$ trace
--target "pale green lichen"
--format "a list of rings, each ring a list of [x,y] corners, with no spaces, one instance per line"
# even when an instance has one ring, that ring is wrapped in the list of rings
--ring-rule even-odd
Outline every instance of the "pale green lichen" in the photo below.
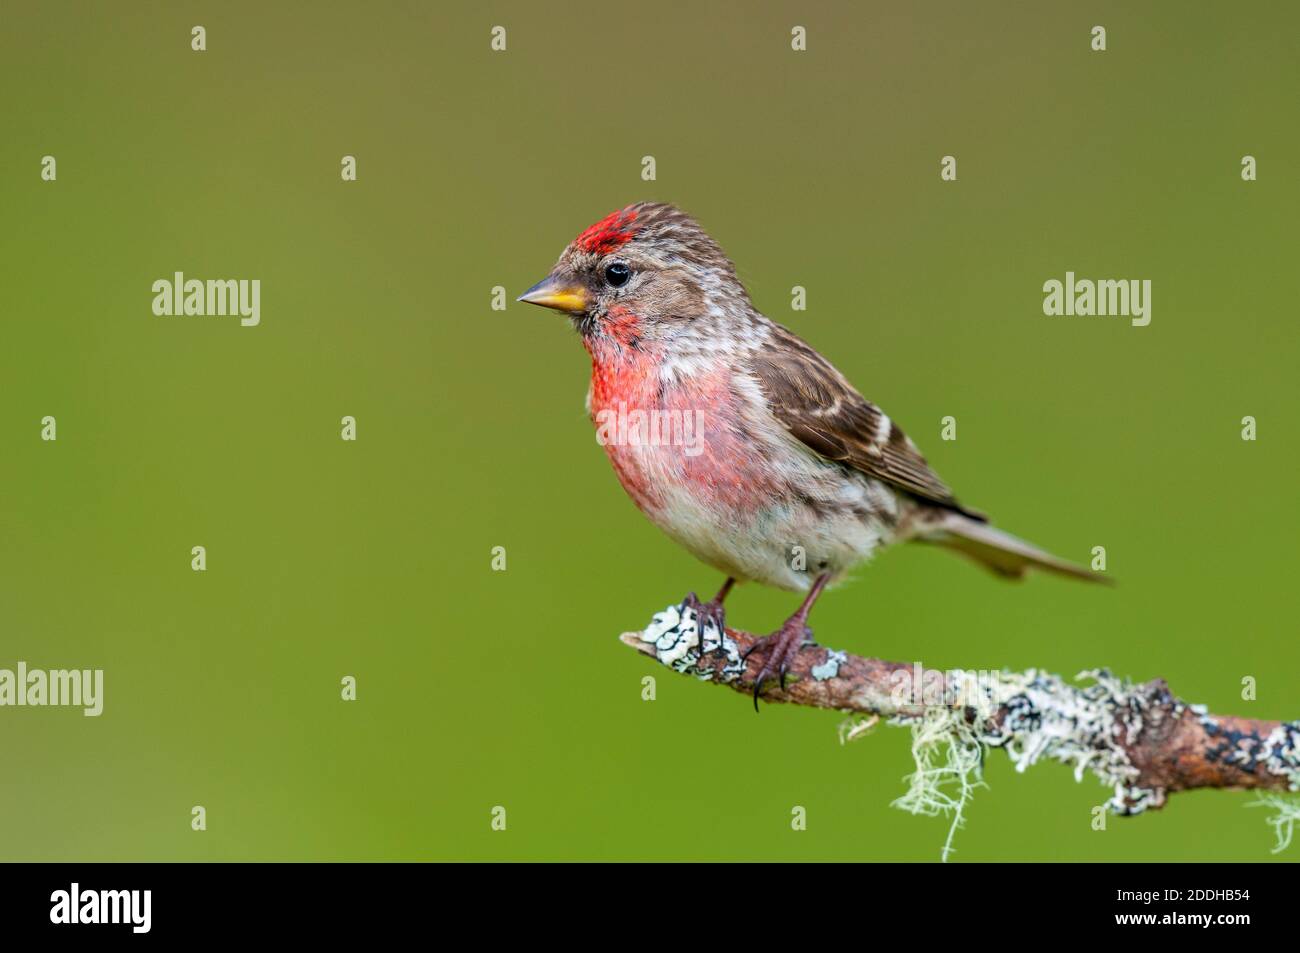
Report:
[[[818,681],[823,681],[837,677],[840,665],[847,659],[847,653],[842,651],[828,650],[824,662],[810,669],[811,676]]]
[[[1271,853],[1277,854],[1287,849],[1292,841],[1295,824],[1300,821],[1300,798],[1277,794],[1264,794],[1246,806],[1251,807],[1265,807],[1275,812],[1266,821],[1275,830],[1276,844]]]
[[[881,720],[880,716],[874,714],[868,715],[860,713],[855,713],[848,718],[841,722],[838,728],[839,741],[842,745],[872,733]]]
[[[670,606],[656,615],[641,635],[641,641],[654,645],[657,659],[662,663],[684,674],[694,675],[702,680],[733,681],[744,673],[745,665],[735,641],[714,625],[706,625],[701,639],[694,610],[685,606]],[[701,669],[698,664],[702,657],[701,650],[705,654],[725,656],[725,662],[715,669],[709,668]]]
[[[964,824],[966,807],[977,788],[982,786],[983,755],[990,746],[1004,750],[1019,773],[1044,758],[1073,765],[1078,781],[1088,768],[1115,789],[1111,810],[1133,814],[1156,802],[1156,793],[1131,784],[1137,774],[1120,742],[1138,733],[1145,700],[1131,685],[1102,671],[1082,673],[1095,683],[1082,689],[1046,673],[974,672],[955,670],[945,673],[945,705],[926,705],[920,718],[896,716],[892,721],[912,727],[912,755],[917,769],[908,777],[908,791],[893,805],[914,814],[952,818],[940,856],[946,861],[952,854],[955,834]]]
[[[893,802],[893,806],[916,815],[933,816],[942,815],[952,818],[941,852],[941,859],[946,862],[953,851],[953,841],[957,830],[964,825],[966,806],[972,798],[975,789],[984,785],[982,778],[983,744],[957,709],[931,706],[921,717],[910,720],[915,771],[907,777],[908,791]]]

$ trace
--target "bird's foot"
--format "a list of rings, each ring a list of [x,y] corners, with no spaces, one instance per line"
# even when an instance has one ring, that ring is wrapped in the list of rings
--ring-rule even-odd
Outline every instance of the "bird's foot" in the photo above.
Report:
[[[722,649],[725,632],[725,609],[721,601],[716,599],[709,602],[702,602],[693,591],[688,593],[681,606],[694,610],[696,630],[699,641],[698,647],[702,658],[705,654],[704,639],[706,627],[716,626],[718,640],[712,651],[716,652]]]
[[[803,645],[812,641],[812,631],[800,617],[794,616],[789,619],[775,632],[754,642],[742,655],[742,660],[747,660],[751,654],[758,653],[763,657],[763,663],[753,681],[754,710],[758,711],[758,701],[764,680],[774,677],[778,679],[783,691],[790,665]]]

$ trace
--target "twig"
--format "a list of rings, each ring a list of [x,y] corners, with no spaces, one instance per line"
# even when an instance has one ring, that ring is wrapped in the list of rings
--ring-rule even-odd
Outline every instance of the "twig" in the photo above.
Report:
[[[953,812],[969,795],[969,775],[953,764],[981,763],[985,748],[1005,750],[1020,771],[1044,758],[1074,765],[1077,779],[1088,769],[1115,791],[1107,806],[1116,813],[1128,815],[1163,806],[1169,793],[1198,788],[1300,790],[1300,723],[1211,715],[1204,706],[1189,704],[1174,696],[1162,678],[1136,686],[1103,670],[1081,673],[1091,684],[1072,684],[1055,675],[1034,670],[1022,673],[924,669],[918,664],[889,662],[805,644],[792,665],[785,689],[769,681],[761,693],[764,700],[831,709],[913,726],[918,771],[901,806],[918,813]],[[761,662],[756,654],[746,661],[741,657],[758,637],[729,627],[720,643],[715,628],[706,628],[702,658],[693,610],[675,605],[657,615],[646,631],[622,634],[621,641],[677,671],[750,693]],[[949,745],[946,765],[933,766],[936,740]],[[940,786],[955,780],[960,786],[960,803],[938,791]]]

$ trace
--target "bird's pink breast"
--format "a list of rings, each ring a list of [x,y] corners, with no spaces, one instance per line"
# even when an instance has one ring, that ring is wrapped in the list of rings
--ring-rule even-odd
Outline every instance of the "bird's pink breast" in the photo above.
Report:
[[[724,365],[690,374],[663,375],[663,360],[651,349],[619,349],[617,354],[601,354],[594,350],[589,407],[600,437],[602,420],[608,425],[630,417],[638,409],[646,416],[657,413],[664,426],[657,440],[627,439],[632,428],[605,427],[602,445],[621,483],[636,505],[659,523],[667,506],[680,506],[684,500],[716,517],[748,515],[773,499],[772,472],[762,447],[749,437],[730,369]]]

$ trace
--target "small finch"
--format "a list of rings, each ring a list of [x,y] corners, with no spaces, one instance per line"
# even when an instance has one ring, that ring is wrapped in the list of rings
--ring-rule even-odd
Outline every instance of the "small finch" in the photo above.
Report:
[[[884,546],[903,541],[921,541],[946,546],[1006,578],[1020,578],[1031,568],[1095,582],[1103,578],[992,527],[983,515],[960,504],[906,435],[811,346],[755,309],[729,258],[692,218],[670,204],[639,203],[615,212],[583,231],[563,252],[549,275],[517,300],[568,313],[593,363],[587,403],[604,449],[624,489],[647,517],[678,543],[728,578],[707,604],[688,594],[702,630],[706,620],[724,626],[723,601],[736,582],[752,581],[807,595],[785,624],[751,648],[764,659],[754,685],[755,706],[765,679],[784,680],[790,662],[810,634],[808,614],[823,589]]]

